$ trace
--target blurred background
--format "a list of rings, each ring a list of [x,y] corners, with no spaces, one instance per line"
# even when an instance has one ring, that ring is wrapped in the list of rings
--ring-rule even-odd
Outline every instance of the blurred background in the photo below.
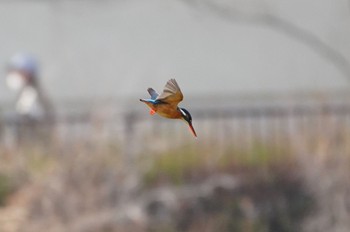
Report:
[[[187,231],[191,232],[232,231],[244,232],[343,231],[350,230],[350,76],[350,0],[304,0],[286,1],[264,0],[118,0],[52,1],[0,0],[0,70],[0,231],[8,232],[17,231],[147,231],[164,232]],[[147,88],[152,87],[160,92],[169,78],[176,78],[184,94],[184,100],[180,105],[191,112],[198,139],[194,138],[183,122],[149,115],[147,107],[138,100],[148,97]]]

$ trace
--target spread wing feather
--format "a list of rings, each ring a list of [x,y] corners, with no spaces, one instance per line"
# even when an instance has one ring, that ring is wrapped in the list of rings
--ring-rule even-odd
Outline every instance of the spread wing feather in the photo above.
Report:
[[[180,88],[177,83],[175,79],[170,79],[166,84],[163,91],[156,99],[156,100],[160,100],[166,103],[172,104],[176,105],[183,100],[183,95]]]
[[[150,95],[152,100],[154,100],[160,95],[152,88],[148,88],[147,90]]]

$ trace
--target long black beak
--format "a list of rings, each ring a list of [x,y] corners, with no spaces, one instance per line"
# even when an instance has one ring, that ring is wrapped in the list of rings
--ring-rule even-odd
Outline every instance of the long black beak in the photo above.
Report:
[[[191,122],[188,123],[188,124],[191,131],[194,136],[197,137],[194,127],[193,127]]]

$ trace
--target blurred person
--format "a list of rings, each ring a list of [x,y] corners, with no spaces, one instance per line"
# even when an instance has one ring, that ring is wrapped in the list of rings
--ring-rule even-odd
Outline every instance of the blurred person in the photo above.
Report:
[[[35,57],[28,54],[20,53],[14,55],[10,60],[7,68],[6,77],[6,83],[8,87],[15,95],[15,100],[13,104],[13,110],[14,112],[11,116],[11,121],[14,122],[16,134],[16,139],[20,141],[32,141],[35,139],[43,141],[44,139],[46,141],[52,131],[54,120],[53,108],[48,98],[42,89],[40,84],[38,63]]]

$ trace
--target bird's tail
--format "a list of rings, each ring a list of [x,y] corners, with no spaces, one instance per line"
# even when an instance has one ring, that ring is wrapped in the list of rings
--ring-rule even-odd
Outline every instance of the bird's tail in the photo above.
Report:
[[[151,99],[140,99],[140,101],[146,103],[150,103],[154,104],[158,101]]]

